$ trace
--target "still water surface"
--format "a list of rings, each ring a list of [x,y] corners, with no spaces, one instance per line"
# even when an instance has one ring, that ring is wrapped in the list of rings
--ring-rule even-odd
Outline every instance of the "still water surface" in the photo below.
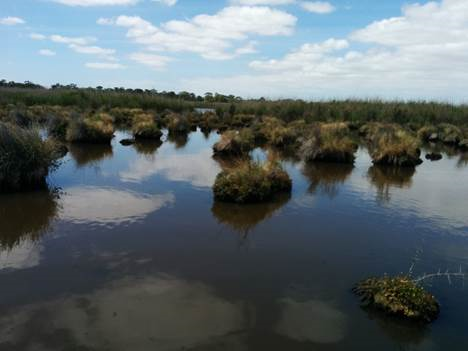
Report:
[[[414,171],[396,171],[373,167],[365,150],[360,150],[355,166],[318,164],[308,165],[286,158],[284,164],[293,180],[293,193],[266,204],[242,206],[216,203],[212,200],[211,186],[222,165],[213,159],[211,147],[218,138],[216,134],[191,133],[188,138],[124,147],[117,142],[127,135],[120,131],[111,146],[73,146],[59,169],[50,176],[49,183],[59,191],[0,195],[0,350],[50,351],[63,350],[115,350],[119,351],[180,350],[468,350],[468,291],[462,280],[438,279],[426,282],[427,288],[437,296],[442,306],[441,317],[429,327],[415,327],[362,309],[350,290],[358,280],[374,275],[407,273],[412,265],[415,277],[427,272],[467,270],[468,265],[468,158],[458,154],[446,155],[441,162],[426,162]],[[253,158],[265,157],[263,150],[255,150]]]

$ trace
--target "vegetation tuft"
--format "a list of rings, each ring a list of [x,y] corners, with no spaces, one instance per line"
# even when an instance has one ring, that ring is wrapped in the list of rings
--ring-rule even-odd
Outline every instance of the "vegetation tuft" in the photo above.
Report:
[[[247,161],[239,161],[239,164],[235,167],[224,170],[217,176],[213,188],[214,195],[216,200],[224,202],[243,203],[250,203],[261,202],[269,200],[276,194],[284,192],[290,192],[292,187],[292,183],[289,176],[278,162],[270,161],[263,164],[257,162]]]
[[[50,170],[57,166],[58,153],[56,144],[52,140],[43,141],[37,131],[32,129],[24,129],[18,126],[6,123],[0,122],[0,192],[12,192],[22,190],[28,190],[43,187],[46,183],[46,178]]]
[[[66,140],[70,142],[91,143],[102,143],[109,144],[114,135],[114,130],[112,117],[105,113],[99,113],[88,117],[80,118],[75,118],[71,121],[66,134]]]
[[[413,281],[408,276],[395,277],[371,278],[359,282],[353,290],[357,295],[361,297],[363,303],[367,306],[381,310],[387,314],[393,316],[401,317],[409,320],[426,323],[430,323],[438,317],[440,308],[436,299]]]
[[[355,157],[354,155],[358,146],[351,138],[348,126],[344,123],[328,123],[315,126],[314,127],[305,138],[300,149],[300,154],[306,162],[317,161],[347,163],[354,163]]]

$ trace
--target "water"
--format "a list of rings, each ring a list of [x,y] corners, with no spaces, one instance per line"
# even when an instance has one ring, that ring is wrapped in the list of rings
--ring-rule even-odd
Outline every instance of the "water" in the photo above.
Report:
[[[285,159],[284,164],[293,180],[292,196],[280,196],[269,204],[243,206],[213,203],[211,186],[222,165],[212,159],[211,147],[219,136],[197,132],[184,139],[125,147],[117,142],[126,135],[121,131],[110,146],[74,146],[60,168],[50,176],[49,182],[57,191],[0,196],[0,350],[159,350],[466,350],[468,346],[468,291],[461,279],[436,279],[426,282],[426,287],[438,297],[442,307],[440,318],[428,327],[409,325],[361,308],[350,289],[359,280],[375,275],[406,273],[414,263],[413,275],[449,270],[455,272],[468,267],[467,175],[466,156],[446,153],[440,162],[426,162],[414,171],[399,172],[373,167],[365,150],[360,149],[355,166],[318,164],[306,166],[292,159]],[[265,157],[263,150],[255,150],[254,158]]]

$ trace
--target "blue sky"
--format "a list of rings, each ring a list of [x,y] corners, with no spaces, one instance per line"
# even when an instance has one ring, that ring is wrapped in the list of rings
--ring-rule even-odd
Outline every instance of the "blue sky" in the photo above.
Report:
[[[159,90],[187,90],[202,94],[209,91],[252,97],[295,97],[314,99],[369,97],[466,101],[464,91],[468,76],[468,0],[419,1],[379,0],[333,0],[329,2],[293,0],[229,0],[223,1],[175,0],[4,0],[0,2],[0,38],[6,50],[0,58],[0,78],[19,81],[30,80],[44,85],[76,83],[81,86],[129,87],[152,88]]]

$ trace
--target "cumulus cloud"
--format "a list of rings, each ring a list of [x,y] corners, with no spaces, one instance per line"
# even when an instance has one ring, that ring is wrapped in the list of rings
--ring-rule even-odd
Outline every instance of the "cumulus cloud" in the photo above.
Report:
[[[140,52],[138,52],[130,55],[130,59],[141,64],[148,66],[153,69],[158,70],[160,70],[166,67],[167,63],[171,61],[169,57],[158,55]]]
[[[278,59],[256,60],[249,65],[254,71],[249,74],[218,79],[210,78],[201,78],[185,82],[183,89],[205,90],[208,86],[213,90],[251,96],[253,91],[263,95],[278,96],[285,94],[306,97],[371,97],[384,96],[390,98],[419,98],[463,101],[466,82],[468,78],[468,3],[464,0],[442,0],[442,1],[408,5],[403,7],[401,16],[375,22],[350,34],[347,38],[337,39],[330,39],[320,43],[307,43]],[[368,44],[362,49],[362,43]]]
[[[37,33],[30,33],[29,37],[34,40],[44,40],[48,38],[44,35]]]
[[[52,0],[54,1],[61,4],[69,6],[80,6],[84,7],[101,6],[113,6],[132,5],[136,4],[139,0]]]
[[[304,1],[300,3],[300,4],[303,9],[309,12],[320,14],[326,14],[334,12],[336,8],[330,3],[329,2],[317,1]]]
[[[230,59],[244,53],[249,53],[253,50],[245,50],[235,51],[245,47],[250,35],[267,36],[284,36],[292,34],[297,20],[294,16],[286,12],[266,7],[233,6],[225,8],[213,15],[202,14],[185,21],[175,20],[163,23],[158,27],[138,16],[120,16],[111,22],[115,25],[128,28],[127,37],[136,43],[143,45],[148,50],[153,51],[190,52],[201,55],[204,59],[218,60]],[[100,23],[108,24],[110,20],[99,19]]]
[[[73,44],[69,44],[69,48],[78,53],[90,55],[95,55],[108,60],[115,60],[114,56],[112,56],[116,53],[114,49],[105,49],[98,46],[85,46]]]
[[[177,0],[153,0],[154,2],[158,2],[163,4],[167,6],[174,6],[177,2]]]
[[[270,6],[285,5],[292,4],[296,3],[296,0],[231,0],[232,5],[233,4],[240,5],[252,6],[265,5]]]
[[[334,12],[337,9],[331,3],[324,1],[310,1],[288,0],[231,0],[230,2],[235,5],[254,6],[264,5],[265,6],[272,6],[287,5],[296,4],[303,8],[306,11],[318,14],[326,14]]]
[[[46,56],[55,56],[56,54],[57,53],[53,51],[48,49],[42,49],[38,51],[39,55]]]
[[[23,19],[18,17],[14,17],[8,16],[9,17],[0,18],[0,24],[3,25],[13,26],[14,25],[22,24],[27,23]]]
[[[96,39],[92,37],[68,37],[60,35],[52,35],[48,38],[52,41],[58,43],[78,45],[86,45],[96,41]]]
[[[108,70],[112,70],[123,69],[126,67],[123,65],[118,63],[104,62],[89,62],[91,63],[87,63],[84,65],[88,68],[95,69]]]

